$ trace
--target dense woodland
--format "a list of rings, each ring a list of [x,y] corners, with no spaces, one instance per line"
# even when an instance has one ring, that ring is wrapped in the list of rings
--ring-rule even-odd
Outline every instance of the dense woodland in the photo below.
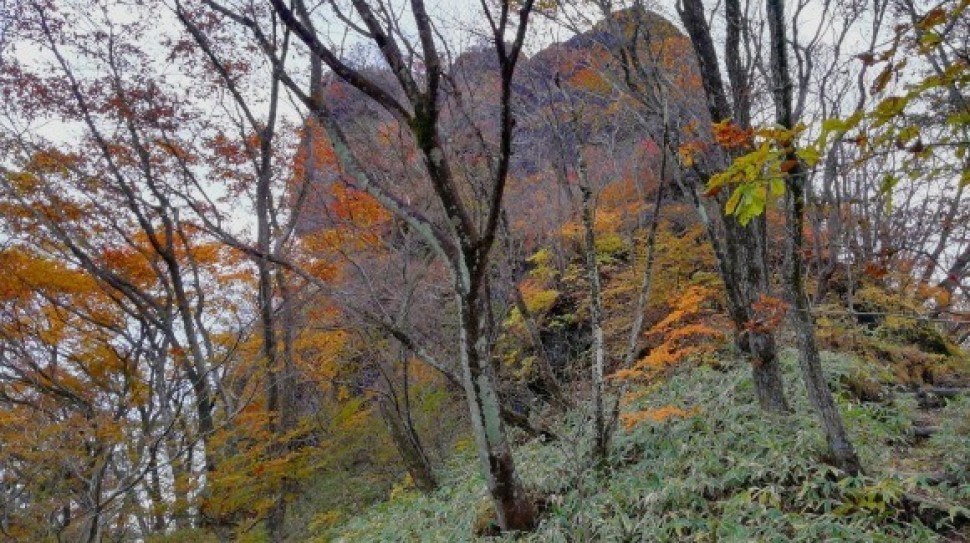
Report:
[[[5,0],[0,12],[0,540],[41,542],[330,541],[970,541],[970,0],[470,0],[462,3],[391,0]]]

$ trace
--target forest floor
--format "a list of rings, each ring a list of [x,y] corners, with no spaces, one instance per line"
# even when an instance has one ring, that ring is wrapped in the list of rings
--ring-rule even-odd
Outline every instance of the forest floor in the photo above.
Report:
[[[758,409],[747,367],[740,362],[684,368],[661,383],[637,391],[640,397],[624,409],[640,421],[618,432],[608,470],[589,469],[589,437],[578,430],[587,426],[588,413],[572,412],[559,430],[563,437],[554,442],[522,441],[515,454],[524,483],[544,504],[542,523],[533,534],[494,536],[495,541],[575,542],[583,541],[970,541],[970,395],[958,387],[916,390],[889,383],[881,384],[880,398],[859,398],[852,379],[880,374],[880,370],[847,355],[825,354],[824,365],[867,474],[849,478],[823,462],[825,448],[795,369],[794,351],[783,353],[788,395],[796,413],[789,416],[767,416]],[[354,542],[429,541],[456,542],[488,537],[492,513],[471,441],[462,441],[441,473],[442,487],[432,495],[422,495],[403,481],[385,500],[337,523],[322,517],[308,524],[308,540]]]

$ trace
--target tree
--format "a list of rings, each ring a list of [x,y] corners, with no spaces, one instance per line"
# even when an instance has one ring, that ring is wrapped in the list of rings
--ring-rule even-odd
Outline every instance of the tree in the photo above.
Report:
[[[269,413],[267,428],[278,442],[270,448],[268,461],[286,457],[292,447],[286,436],[296,430],[297,416],[294,400],[298,377],[293,359],[295,293],[283,267],[278,264],[290,251],[309,185],[309,179],[305,174],[290,187],[280,187],[277,162],[282,86],[282,65],[286,63],[291,36],[288,28],[273,28],[270,33],[272,42],[265,45],[279,51],[279,64],[268,66],[270,77],[262,80],[253,70],[239,69],[244,63],[233,58],[232,52],[220,51],[179,1],[175,3],[176,14],[207,64],[214,70],[240,112],[235,128],[243,139],[250,138],[255,142],[243,148],[252,170],[251,179],[256,225],[256,239],[251,243],[221,226],[218,216],[214,217],[187,195],[186,199],[212,233],[230,246],[240,249],[253,259],[257,272],[258,307],[261,339],[261,354],[265,364],[266,408]],[[283,541],[287,496],[292,493],[295,482],[285,477],[279,483],[274,503],[267,515],[267,531],[271,541]],[[258,109],[260,93],[248,97],[244,85],[250,81],[247,75],[257,75],[255,85],[266,85],[268,96],[263,114]],[[315,148],[312,130],[306,130],[304,137],[305,160],[313,165]],[[184,159],[181,163],[183,173],[197,188],[205,185]],[[289,189],[294,195],[281,199],[278,193]]]
[[[805,290],[802,258],[803,226],[805,211],[805,185],[807,178],[807,171],[794,146],[794,142],[790,140],[778,142],[786,148],[782,176],[785,182],[785,201],[787,232],[786,249],[786,288],[792,308],[791,319],[794,326],[799,353],[799,360],[809,397],[820,420],[834,463],[848,474],[855,475],[861,471],[861,465],[847,434],[842,419],[823,374],[809,301]],[[789,71],[783,0],[767,0],[766,5],[771,47],[771,71],[775,85],[774,99],[777,125],[790,131],[795,125],[792,100],[793,86]]]
[[[41,122],[50,114],[70,115],[85,138],[72,147],[60,146],[29,133],[5,129],[2,140],[9,159],[2,179],[5,200],[17,220],[8,224],[12,235],[25,244],[36,235],[47,241],[46,249],[95,279],[132,319],[145,319],[161,336],[157,341],[174,354],[168,363],[173,363],[192,390],[198,436],[207,469],[213,469],[217,457],[208,442],[216,426],[216,384],[210,363],[223,356],[211,339],[205,315],[211,308],[205,303],[202,263],[195,251],[205,244],[190,222],[179,216],[179,209],[158,177],[165,168],[159,165],[161,158],[177,151],[163,146],[150,147],[148,134],[168,130],[175,116],[166,98],[148,81],[135,82],[116,52],[123,46],[115,39],[90,52],[105,69],[96,75],[98,84],[80,77],[62,50],[75,45],[65,33],[61,13],[39,3],[29,3],[20,14],[22,39],[30,41],[47,54],[55,69],[36,72],[16,62],[8,62],[5,77],[21,89],[7,111],[10,127]],[[90,35],[78,32],[79,40]],[[25,85],[39,92],[26,92]]]
[[[780,413],[788,412],[773,331],[752,325],[758,317],[753,305],[769,293],[769,275],[767,257],[766,223],[763,217],[742,225],[720,210],[728,196],[711,193],[713,201],[701,198],[696,190],[742,151],[750,125],[753,87],[752,60],[742,58],[741,34],[750,35],[745,26],[747,22],[738,2],[726,3],[727,33],[724,53],[731,93],[724,84],[717,52],[702,1],[688,0],[677,4],[681,21],[687,33],[687,40],[666,21],[636,1],[630,9],[611,15],[612,2],[596,2],[596,7],[609,23],[604,27],[619,44],[610,50],[622,72],[610,78],[616,87],[637,102],[653,122],[645,128],[653,141],[666,141],[664,153],[671,168],[670,176],[693,207],[706,229],[717,258],[718,271],[723,281],[738,348],[751,357],[753,378],[759,403],[766,411]],[[684,62],[687,46],[693,51],[693,61]],[[676,162],[681,166],[675,172],[672,167]]]
[[[767,268],[766,223],[763,216],[743,225],[725,213],[715,213],[720,225],[708,227],[728,296],[729,306],[736,329],[736,340],[740,349],[753,355],[752,372],[759,403],[766,411],[783,413],[788,411],[773,332],[763,327],[751,326],[758,319],[753,306],[762,297],[768,295],[769,272]],[[752,83],[741,58],[740,35],[746,22],[738,1],[730,0],[726,3],[727,37],[725,44],[725,61],[732,90],[733,108],[722,80],[718,58],[701,0],[686,0],[678,5],[678,11],[693,46],[707,99],[711,122],[724,129],[714,135],[727,150],[727,154],[720,154],[721,162],[695,168],[703,184],[737,151],[736,145],[743,142],[746,131],[750,128]],[[693,197],[700,213],[707,215],[701,208],[702,204]],[[714,194],[723,206],[726,196]],[[740,143],[733,137],[724,138],[728,134],[742,136]]]
[[[273,415],[264,419],[274,435],[274,445],[260,452],[267,463],[286,457],[297,414],[285,402],[294,380],[290,354],[293,315],[288,280],[267,258],[282,255],[296,227],[279,210],[287,202],[274,194],[279,150],[294,140],[277,135],[278,77],[265,123],[259,121],[245,98],[248,71],[219,57],[219,51],[195,44],[217,73],[216,84],[232,97],[242,115],[201,115],[192,92],[182,96],[155,71],[141,42],[149,19],[137,16],[120,22],[109,13],[83,19],[86,23],[68,27],[66,21],[93,4],[82,1],[53,8],[37,1],[19,10],[18,40],[38,49],[54,70],[7,58],[5,77],[37,92],[19,92],[11,99],[3,142],[10,152],[3,182],[5,202],[15,219],[6,226],[17,243],[29,245],[34,234],[46,240],[44,248],[90,276],[134,320],[150,328],[160,365],[152,370],[191,385],[195,416],[173,413],[172,400],[159,401],[174,435],[164,438],[166,454],[153,456],[151,497],[164,502],[163,479],[172,480],[177,511],[171,517],[182,528],[193,511],[208,526],[227,538],[236,512],[212,514],[211,506],[222,498],[211,494],[221,460],[238,452],[239,440],[231,435],[233,417],[252,406],[246,386],[224,381],[236,368],[239,344],[249,335],[247,291],[257,290],[255,306],[262,322],[262,351],[268,375],[261,381],[266,387],[266,407]],[[244,237],[223,226],[234,210],[210,193],[227,190],[233,197],[253,191],[260,232],[250,251]],[[47,141],[35,131],[21,132],[12,127],[42,123],[55,113],[82,136],[74,141]],[[245,274],[253,270],[236,253],[268,255],[255,263],[258,284],[250,284]],[[278,527],[286,490],[276,489],[276,507],[270,516]],[[175,42],[172,59],[189,55],[192,42]],[[204,457],[204,473],[197,473],[196,451]],[[256,173],[253,184],[243,165],[249,164]],[[165,527],[164,507],[154,525]],[[278,312],[276,292],[286,301]],[[147,424],[151,410],[140,414]],[[95,68],[77,69],[74,62]]]
[[[421,156],[427,183],[441,207],[444,221],[434,221],[393,191],[393,187],[374,176],[359,159],[340,124],[325,103],[296,86],[291,72],[284,81],[327,134],[344,172],[358,188],[370,194],[394,214],[422,235],[451,269],[459,322],[457,339],[466,395],[481,460],[501,528],[508,530],[530,529],[535,523],[535,510],[518,479],[506,435],[490,356],[482,340],[484,285],[489,269],[489,256],[496,237],[509,166],[512,140],[511,83],[527,29],[532,6],[531,0],[516,8],[506,1],[495,8],[482,5],[495,48],[500,82],[498,143],[490,160],[491,182],[481,211],[472,206],[454,171],[448,145],[443,139],[441,113],[450,92],[444,75],[448,68],[440,52],[433,22],[422,1],[411,2],[410,13],[417,30],[418,44],[406,42],[391,7],[359,1],[351,3],[357,23],[347,25],[349,30],[359,32],[378,49],[380,56],[392,72],[396,88],[389,89],[346,63],[327,45],[325,36],[317,31],[313,15],[302,0],[290,6],[281,1],[272,1],[273,14],[301,41],[311,57],[311,76],[315,80],[322,74],[321,65],[326,65],[336,77],[359,90],[408,131],[414,148]],[[247,13],[206,1],[213,14],[240,23],[265,43],[265,33],[259,22]],[[262,48],[276,66],[280,66],[276,50]],[[409,61],[421,59],[423,72],[419,78]],[[514,36],[510,44],[505,39],[514,26]],[[335,16],[347,18],[335,5]]]

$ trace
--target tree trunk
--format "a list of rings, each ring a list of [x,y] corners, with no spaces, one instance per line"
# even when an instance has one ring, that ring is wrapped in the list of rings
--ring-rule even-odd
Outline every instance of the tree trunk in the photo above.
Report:
[[[162,485],[159,471],[157,449],[153,447],[150,452],[146,488],[149,499],[149,508],[151,519],[151,530],[155,533],[160,533],[164,532],[166,524],[165,511],[166,508],[162,490]]]
[[[788,276],[789,296],[793,298],[792,305],[792,322],[795,330],[801,371],[805,382],[809,398],[816,411],[824,432],[833,464],[849,474],[854,475],[861,472],[860,462],[849,439],[833,396],[827,385],[823,373],[815,336],[814,323],[809,311],[808,299],[800,285],[801,277],[800,271],[790,271]],[[801,263],[789,265],[789,268],[801,268]],[[793,247],[798,244],[789,242]],[[795,281],[800,281],[796,287]]]
[[[804,285],[802,254],[805,198],[804,187],[808,172],[791,147],[786,158],[795,165],[788,173],[785,179],[786,185],[786,288],[792,306],[791,319],[795,332],[799,355],[799,362],[810,400],[821,423],[834,464],[847,473],[854,475],[861,471],[859,460],[849,439],[833,396],[826,383],[822,369],[809,302]],[[767,0],[766,4],[771,46],[771,65],[775,88],[774,97],[778,124],[789,129],[794,125],[792,110],[792,84],[788,67],[784,19],[784,0]]]
[[[728,287],[736,292],[735,296],[741,304],[731,312],[736,331],[735,342],[738,348],[749,356],[752,369],[752,375],[759,407],[768,412],[782,414],[792,412],[785,395],[781,367],[777,357],[777,347],[773,332],[757,323],[758,316],[755,312],[754,305],[769,289],[769,273],[767,267],[767,221],[764,215],[752,219],[748,224],[743,226],[733,217],[722,215],[725,224],[726,238],[726,252],[731,262],[730,266],[736,275],[735,280]],[[722,209],[725,201],[718,201]],[[722,193],[722,200],[728,196]]]
[[[464,290],[460,284],[458,300],[460,316],[460,354],[463,371],[463,382],[480,460],[495,509],[497,521],[502,531],[529,531],[535,527],[537,520],[536,511],[518,478],[503,423],[494,370],[490,363],[482,360],[480,352],[479,322],[476,292]]]
[[[171,488],[172,498],[172,506],[170,514],[176,530],[183,530],[191,527],[191,518],[189,513],[190,503],[186,489],[191,478],[191,450],[187,450],[184,457],[180,455],[179,447],[173,436],[166,436],[164,440],[165,450],[168,459],[167,463],[171,473],[173,483]]]
[[[303,1],[270,0],[274,13],[310,50],[313,65],[324,61],[338,77],[357,88],[407,127],[422,158],[428,184],[448,221],[447,228],[441,228],[387,186],[376,182],[365,172],[324,103],[311,98],[303,100],[326,131],[347,176],[420,234],[448,264],[453,276],[459,315],[458,351],[463,371],[463,382],[480,460],[496,510],[497,521],[503,530],[529,530],[536,524],[536,512],[517,477],[501,414],[494,367],[488,354],[487,338],[479,311],[488,300],[480,299],[498,224],[511,161],[514,120],[512,108],[512,80],[528,26],[534,0],[526,0],[514,8],[504,1],[495,13],[484,3],[483,10],[488,14],[499,65],[500,85],[499,144],[492,165],[493,181],[487,202],[468,203],[461,178],[454,176],[441,128],[443,62],[436,47],[437,35],[422,0],[411,0],[410,10],[419,38],[423,69],[420,79],[411,72],[411,58],[404,55],[398,42],[399,34],[383,27],[382,14],[376,14],[368,1],[353,0],[353,9],[396,77],[408,106],[356,70],[342,63],[317,35]],[[508,43],[506,32],[514,24],[514,39]],[[307,24],[299,24],[293,7]]]
[[[754,334],[745,332],[754,317],[752,306],[768,288],[766,237],[766,220],[763,216],[754,219],[746,226],[740,225],[735,218],[725,214],[724,206],[727,195],[723,193],[717,198],[721,230],[714,224],[695,191],[691,187],[685,189],[706,228],[717,258],[718,269],[725,286],[730,315],[736,331],[736,344],[741,351],[749,354],[752,365],[752,374],[759,405],[768,412],[783,413],[791,412],[784,394],[782,374],[777,358],[773,332],[765,330]],[[726,59],[734,101],[733,112],[721,76],[717,54],[706,17],[702,0],[684,0],[678,7],[678,12],[690,39],[697,59],[712,122],[721,122],[733,118],[741,127],[746,127],[750,114],[749,82],[741,69],[739,35],[743,21],[739,4],[734,0],[730,0],[726,7],[727,24]],[[711,172],[704,172],[701,179],[708,178]]]
[[[763,272],[758,282],[763,285],[761,289],[753,287],[752,280],[755,275],[752,270],[764,268],[754,266],[755,252],[744,250],[759,234],[750,234],[757,219],[753,219],[747,236],[733,218],[721,215],[725,234],[719,235],[704,205],[693,188],[678,180],[681,189],[687,194],[705,227],[715,253],[719,273],[724,284],[727,297],[729,315],[735,328],[735,343],[740,351],[747,354],[751,362],[753,381],[759,406],[767,412],[782,414],[791,412],[784,391],[783,380],[773,333],[767,330],[753,331],[744,330],[753,317],[752,309],[753,296],[767,288],[767,274]],[[723,201],[718,201],[719,205],[723,208]]]
[[[66,503],[61,508],[61,519],[55,529],[55,536],[57,543],[63,543],[63,534],[72,523],[71,508],[70,503]],[[0,527],[6,528],[6,524],[0,524]],[[6,521],[6,517],[4,517],[4,521]]]
[[[943,288],[948,294],[948,300],[934,313],[937,315],[950,307],[951,301],[949,300],[960,285],[963,278],[970,266],[970,244],[964,248],[964,249],[957,257],[947,271],[946,277],[939,283],[939,287]]]
[[[580,188],[582,200],[582,221],[584,229],[584,261],[590,286],[590,324],[592,332],[591,362],[594,442],[593,453],[596,463],[604,463],[608,452],[609,436],[607,432],[606,416],[604,404],[604,377],[605,355],[604,335],[602,323],[603,315],[602,291],[598,265],[594,222],[595,204],[593,200],[592,190],[588,182],[584,160],[580,156],[579,161]]]
[[[784,385],[780,365],[777,359],[777,349],[773,334],[760,331],[751,331],[738,337],[745,343],[744,349],[752,354],[752,375],[755,386],[756,396],[760,406],[765,411],[777,413],[786,413],[792,411],[787,403],[784,391]]]
[[[660,174],[653,205],[645,248],[645,261],[639,287],[633,322],[630,331],[627,348],[623,361],[625,369],[632,367],[637,355],[640,337],[643,328],[644,316],[652,290],[652,282],[653,266],[655,258],[656,236],[659,225],[660,214],[664,196],[664,191],[667,180],[667,162],[668,154],[666,150],[669,144],[669,131],[668,104],[664,99],[663,108],[663,130]]]
[[[284,399],[281,390],[281,381],[273,301],[272,272],[265,258],[258,261],[259,304],[262,344],[262,353],[265,365],[265,388],[267,417],[266,428],[272,442],[268,448],[270,459],[277,458],[284,454],[285,444],[280,440],[285,431],[282,427],[282,412],[290,406],[283,406]],[[268,539],[273,543],[278,543],[284,540],[284,525],[286,510],[286,502],[282,490],[284,481],[277,481],[272,487],[275,493],[274,501],[266,517],[266,528]],[[269,229],[268,218],[261,215],[268,212],[264,207],[259,218],[259,248],[264,255],[269,253]],[[264,201],[265,194],[258,197],[258,201]],[[261,207],[258,202],[257,208]]]
[[[85,543],[100,543],[102,536],[102,517],[103,505],[101,496],[102,494],[104,478],[110,458],[110,454],[104,458],[99,458],[101,453],[103,452],[101,446],[95,446],[95,463],[101,463],[100,467],[96,470],[92,481],[87,482],[87,497],[90,503],[89,509],[86,513],[87,532],[86,536]]]

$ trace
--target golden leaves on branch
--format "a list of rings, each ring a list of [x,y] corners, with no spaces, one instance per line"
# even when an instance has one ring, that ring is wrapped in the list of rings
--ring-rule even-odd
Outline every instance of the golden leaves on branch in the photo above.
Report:
[[[688,288],[682,293],[671,297],[668,302],[672,309],[666,317],[651,327],[645,335],[659,339],[659,344],[650,349],[649,353],[630,368],[617,371],[610,377],[619,380],[648,380],[657,378],[684,362],[701,359],[714,353],[724,338],[724,333],[719,329],[712,326],[709,307],[717,297],[717,292],[708,287],[696,285]]]

